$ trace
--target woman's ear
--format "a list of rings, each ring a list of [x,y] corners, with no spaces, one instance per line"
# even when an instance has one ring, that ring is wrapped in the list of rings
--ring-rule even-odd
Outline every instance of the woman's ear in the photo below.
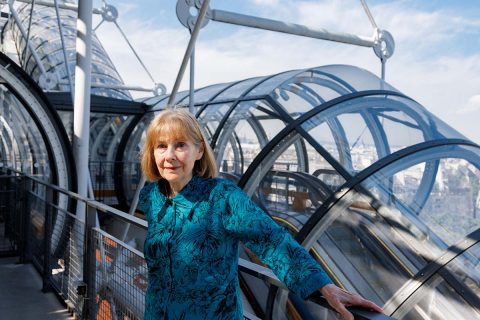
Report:
[[[196,160],[200,160],[202,158],[204,151],[205,147],[204,146],[204,142],[202,142],[199,147],[198,153],[196,159]]]

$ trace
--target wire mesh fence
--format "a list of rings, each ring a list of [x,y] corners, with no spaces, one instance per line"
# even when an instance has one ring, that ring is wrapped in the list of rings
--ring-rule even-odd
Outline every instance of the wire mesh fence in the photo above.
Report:
[[[121,241],[99,229],[94,229],[93,234],[95,250],[95,263],[96,267],[91,276],[95,278],[96,303],[94,313],[101,319],[142,319],[144,310],[144,299],[147,286],[147,267],[142,253],[130,247]]]
[[[115,181],[114,172],[115,162],[107,161],[90,161],[89,163],[90,175],[94,191],[95,199],[109,205],[114,205],[118,203],[116,196],[115,187]]]
[[[52,240],[50,264],[51,274],[51,283],[62,296],[75,314],[80,316],[82,314],[83,298],[80,293],[83,284],[84,234],[84,223],[75,218],[71,213],[59,211],[55,220],[58,224],[61,220],[63,223],[61,232],[53,233]]]
[[[21,236],[22,221],[18,217],[17,213],[22,210],[23,198],[23,194],[18,190],[19,188],[18,177],[6,175],[0,178],[0,256],[14,255],[17,254],[19,244]]]

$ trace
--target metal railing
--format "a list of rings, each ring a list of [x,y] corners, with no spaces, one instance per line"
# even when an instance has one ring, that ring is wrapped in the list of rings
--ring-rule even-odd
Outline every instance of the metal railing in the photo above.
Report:
[[[115,237],[107,226],[98,226],[97,213],[105,214],[114,219],[144,229],[148,228],[146,221],[98,202],[83,198],[76,194],[17,171],[0,168],[0,218],[8,216],[8,219],[0,220],[0,224],[16,230],[8,237],[5,233],[3,237],[16,244],[7,250],[10,254],[18,254],[22,263],[32,263],[42,275],[44,291],[54,290],[65,301],[77,318],[84,319],[100,318],[105,319],[143,319],[144,299],[147,286],[147,268],[142,252]],[[283,290],[287,290],[269,269],[240,258],[238,270]],[[390,319],[389,317],[365,310],[351,309],[357,319]],[[80,221],[74,214],[78,202],[83,202],[86,208],[85,221]],[[329,308],[327,302],[317,293],[310,298],[310,302]],[[258,319],[257,317],[245,311],[245,319]]]

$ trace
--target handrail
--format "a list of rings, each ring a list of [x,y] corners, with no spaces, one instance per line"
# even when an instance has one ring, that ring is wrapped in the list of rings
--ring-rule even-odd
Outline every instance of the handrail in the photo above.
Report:
[[[130,223],[136,226],[141,227],[146,229],[148,225],[146,221],[144,220],[128,214],[122,211],[104,204],[95,200],[89,199],[71,191],[66,190],[59,187],[55,185],[49,183],[39,178],[29,175],[23,173],[15,169],[7,169],[17,174],[25,177],[35,182],[53,190],[61,193],[66,195],[75,200],[84,202],[93,208],[107,214],[111,215],[116,216],[121,220],[125,222]],[[0,177],[4,177],[4,175],[0,175]]]

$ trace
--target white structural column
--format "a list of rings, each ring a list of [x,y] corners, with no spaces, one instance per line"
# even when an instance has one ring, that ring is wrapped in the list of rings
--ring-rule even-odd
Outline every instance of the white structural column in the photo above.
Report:
[[[87,197],[89,170],[88,166],[89,152],[89,130],[90,114],[91,58],[92,36],[92,15],[93,5],[92,0],[79,0],[77,26],[76,53],[75,84],[74,101],[74,125],[73,150],[77,168],[78,186],[77,193],[83,197]],[[77,208],[77,217],[85,222],[85,205],[80,202]]]

